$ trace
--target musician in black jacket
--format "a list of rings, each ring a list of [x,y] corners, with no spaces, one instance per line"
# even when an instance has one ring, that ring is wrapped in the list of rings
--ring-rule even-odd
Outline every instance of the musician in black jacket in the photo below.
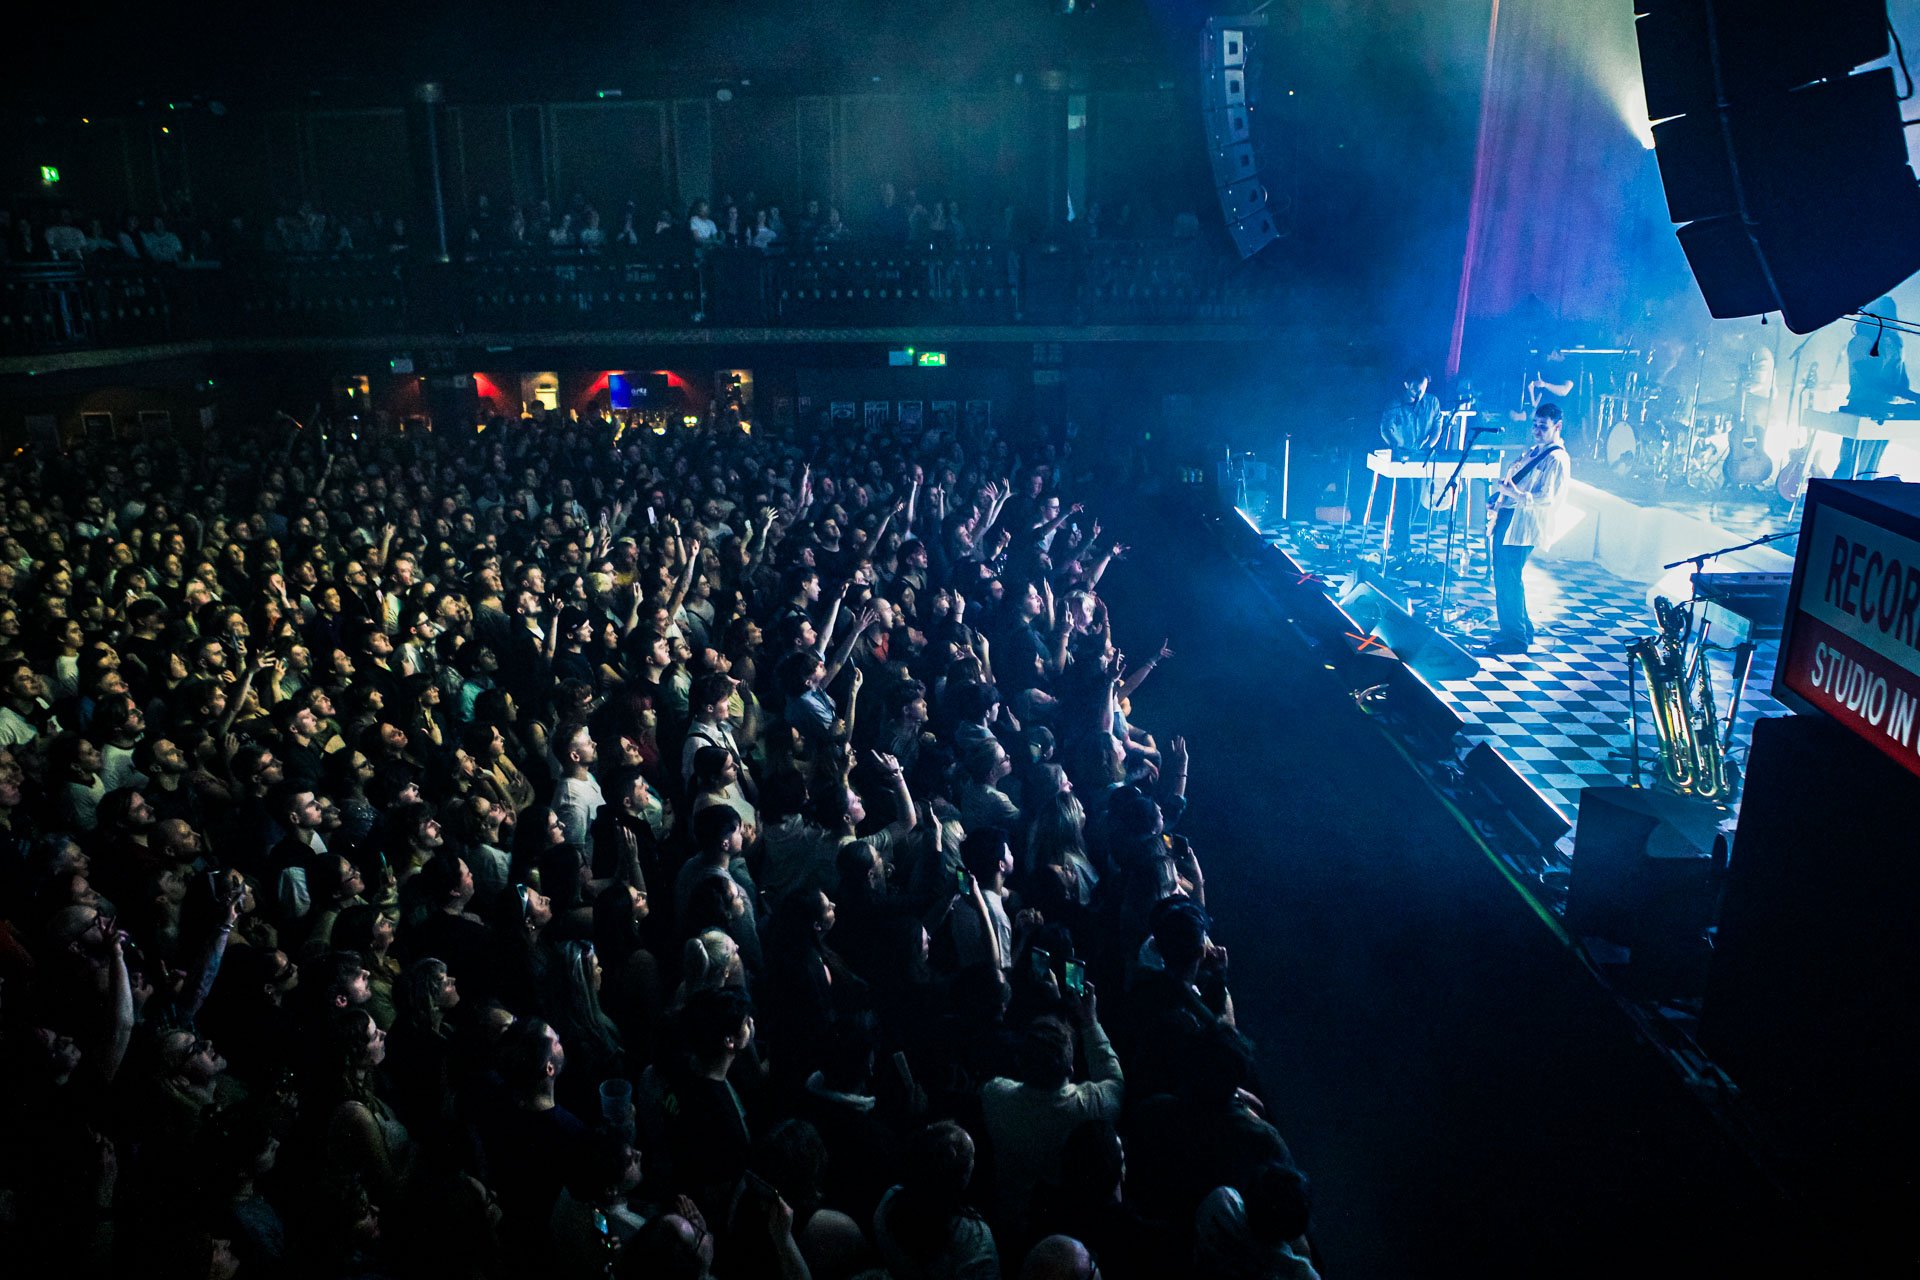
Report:
[[[1379,429],[1382,444],[1389,449],[1425,451],[1437,442],[1444,420],[1438,399],[1429,393],[1430,375],[1422,369],[1409,368],[1402,378],[1401,392],[1382,412]],[[1389,557],[1398,560],[1410,550],[1414,516],[1419,502],[1421,482],[1413,479],[1391,481]]]

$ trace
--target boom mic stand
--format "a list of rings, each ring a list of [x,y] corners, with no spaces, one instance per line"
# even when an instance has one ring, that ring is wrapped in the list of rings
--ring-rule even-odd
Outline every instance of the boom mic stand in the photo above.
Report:
[[[1440,499],[1447,504],[1448,517],[1447,532],[1438,600],[1426,620],[1437,631],[1443,634],[1457,634],[1449,617],[1451,584],[1459,508],[1464,492],[1460,479],[1476,437],[1496,431],[1496,426],[1468,426],[1464,443],[1452,471],[1441,490]]]

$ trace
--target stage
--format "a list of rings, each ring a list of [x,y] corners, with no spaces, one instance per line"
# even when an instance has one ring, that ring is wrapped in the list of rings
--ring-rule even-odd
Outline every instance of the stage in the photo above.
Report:
[[[1709,495],[1643,492],[1603,472],[1603,486],[1574,480],[1557,541],[1537,551],[1526,568],[1529,607],[1540,636],[1528,655],[1488,657],[1477,652],[1493,628],[1494,605],[1483,540],[1456,530],[1456,559],[1468,543],[1467,569],[1449,581],[1450,637],[1465,654],[1408,664],[1462,721],[1470,741],[1485,741],[1572,824],[1584,787],[1631,782],[1627,652],[1632,643],[1655,632],[1651,600],[1661,594],[1678,603],[1689,596],[1691,564],[1667,571],[1661,566],[1789,528],[1785,506],[1742,491]],[[1258,489],[1237,510],[1267,539],[1326,581],[1328,594],[1351,599],[1357,582],[1365,582],[1418,619],[1429,621],[1439,596],[1438,581],[1411,584],[1380,573],[1380,529],[1361,530],[1357,502],[1352,521],[1279,520]],[[1769,694],[1778,645],[1759,643],[1734,726],[1732,760],[1742,764],[1755,719],[1785,711]],[[1709,572],[1791,572],[1793,540],[1727,554],[1705,565]],[[1730,656],[1710,656],[1717,706],[1724,716],[1734,697]],[[1657,755],[1641,687],[1640,780],[1651,784]],[[1447,535],[1443,521],[1415,535],[1416,547],[1440,559]]]

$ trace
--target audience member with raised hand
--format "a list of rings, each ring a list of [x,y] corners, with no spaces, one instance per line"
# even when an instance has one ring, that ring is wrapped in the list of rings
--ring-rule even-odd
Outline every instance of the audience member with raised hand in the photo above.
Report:
[[[84,1272],[139,1272],[158,1249],[194,1270],[416,1277],[517,1272],[838,1280],[880,1259],[892,1277],[1090,1276],[1097,1249],[1112,1276],[1312,1276],[1303,1187],[1234,1014],[1198,856],[1180,833],[1190,760],[1175,708],[1154,702],[1169,644],[1129,671],[1098,582],[1126,565],[1071,487],[1079,461],[968,421],[927,438],[707,425],[663,434],[541,411],[472,433],[216,422],[202,450],[156,438],[112,457],[27,450],[0,471],[0,836],[17,855],[0,872],[0,1060],[9,1099],[0,1232],[78,1249]],[[483,240],[547,244],[558,226],[584,245],[599,223],[586,205],[488,215]],[[741,209],[764,249],[837,237],[832,214],[776,221],[762,204]],[[731,254],[705,204],[665,228]],[[274,235],[330,244],[329,218],[288,212]]]

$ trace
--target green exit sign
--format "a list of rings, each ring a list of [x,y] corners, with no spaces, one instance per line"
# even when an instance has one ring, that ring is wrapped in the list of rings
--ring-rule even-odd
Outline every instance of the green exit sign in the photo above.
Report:
[[[61,180],[60,170],[55,166],[43,165],[40,168],[40,179],[43,186],[50,188],[56,186]]]
[[[944,367],[947,363],[947,357],[945,352],[926,351],[917,353],[916,360],[917,365],[921,367]]]

